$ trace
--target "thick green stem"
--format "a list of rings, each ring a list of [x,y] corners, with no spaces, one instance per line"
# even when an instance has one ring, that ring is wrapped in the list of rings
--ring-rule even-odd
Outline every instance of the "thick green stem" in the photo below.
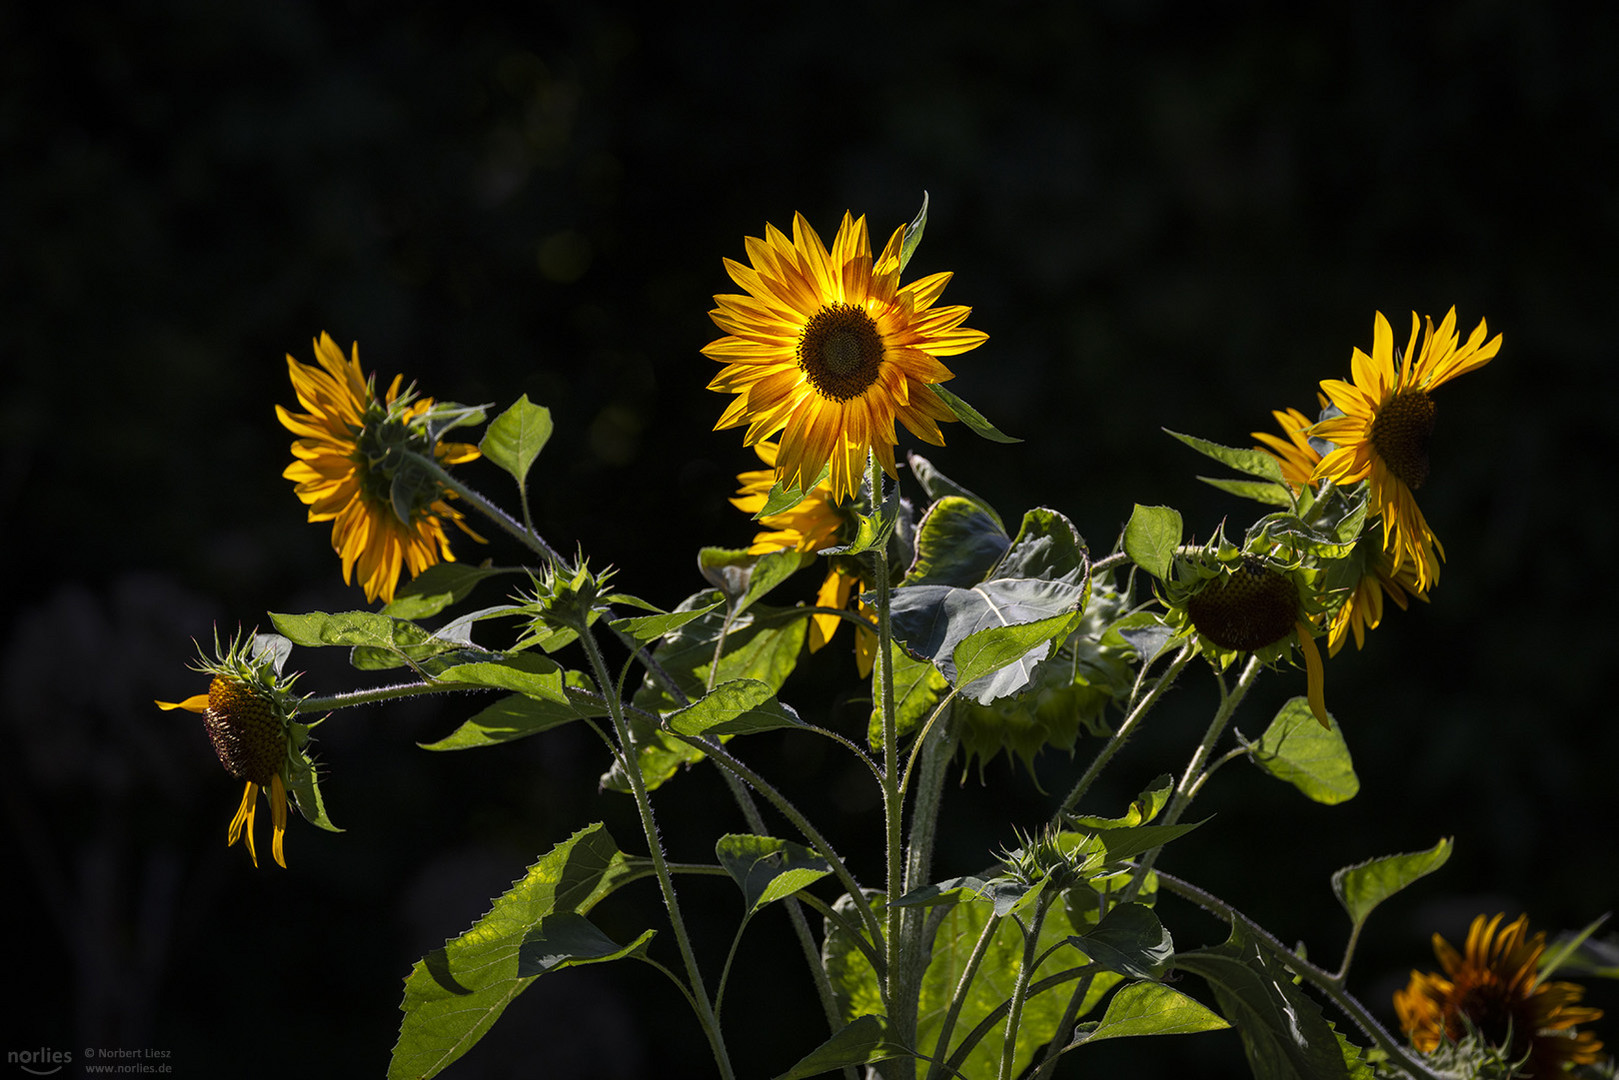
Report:
[[[699,1020],[708,1038],[721,1076],[727,1080],[732,1080],[734,1074],[721,1031],[703,980],[678,903],[671,874],[664,855],[649,797],[619,695],[608,694],[606,700],[649,852],[686,970]],[[589,658],[595,678],[603,690],[612,685],[610,674],[589,626],[579,626],[579,638]]]
[[[887,547],[885,542],[871,549],[875,562],[878,635],[877,664],[882,690],[880,706],[882,715],[883,753],[882,788],[886,846],[884,955],[885,959],[884,995],[890,1031],[901,1044],[914,1047],[916,1019],[916,988],[897,955],[902,943],[902,910],[893,904],[904,889],[903,800],[900,784],[892,662],[891,592]],[[882,504],[882,473],[874,454],[868,454],[868,471],[873,508]],[[885,1063],[884,1074],[899,1080],[915,1075],[915,1059],[901,1058]]]

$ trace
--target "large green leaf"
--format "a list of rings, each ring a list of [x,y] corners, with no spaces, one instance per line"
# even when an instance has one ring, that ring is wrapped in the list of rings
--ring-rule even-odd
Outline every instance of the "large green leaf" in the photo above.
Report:
[[[1348,749],[1336,720],[1329,715],[1330,727],[1322,728],[1304,697],[1294,697],[1283,706],[1260,739],[1249,747],[1251,759],[1265,772],[1296,787],[1309,798],[1320,803],[1335,804],[1348,800],[1359,792],[1359,784]]]
[[[1323,1017],[1319,1006],[1294,983],[1290,972],[1273,962],[1234,924],[1230,938],[1219,947],[1176,954],[1174,966],[1204,979],[1211,986],[1224,1017],[1239,1030],[1250,1067],[1257,1080],[1346,1080],[1352,1076],[1336,1033]]]
[[[832,912],[839,917],[825,919],[822,949],[822,964],[828,979],[838,1016],[847,1021],[868,1015],[885,1015],[882,990],[870,956],[881,948],[866,934],[855,901],[846,893],[833,904]],[[867,892],[867,898],[880,918],[883,902],[882,893]]]
[[[777,700],[774,689],[766,683],[751,679],[738,679],[718,685],[691,704],[670,714],[667,719],[668,727],[677,733],[690,736],[725,736],[772,730],[803,725],[795,711]]]
[[[1008,695],[1027,685],[1034,665],[1048,654],[1051,640],[1063,631],[1057,616],[1080,617],[1088,583],[1027,578],[995,579],[966,589],[939,585],[903,586],[894,592],[891,614],[895,635],[914,655],[930,660],[951,683],[982,704]],[[956,647],[975,633],[995,627],[1013,626],[1042,622],[1054,629],[1016,662],[965,686],[958,681]]]
[[[1141,981],[1122,986],[1112,997],[1100,1022],[1080,1026],[1074,1045],[1122,1037],[1192,1033],[1229,1028],[1230,1024],[1196,1000],[1174,989],[1155,982]]]
[[[1089,560],[1084,541],[1070,520],[1058,511],[1040,507],[1026,512],[1017,535],[993,573],[995,578],[1041,578],[1080,581],[1089,571]]]
[[[1332,876],[1332,887],[1356,926],[1362,924],[1376,906],[1410,884],[1443,866],[1451,854],[1452,842],[1448,838],[1440,840],[1433,848],[1424,851],[1383,857],[1341,869]]]
[[[553,427],[549,409],[531,403],[525,394],[490,423],[479,446],[484,457],[513,476],[520,487],[524,484],[528,471],[550,437]]]
[[[759,555],[749,554],[746,550],[710,547],[699,550],[699,568],[705,578],[715,586],[733,610],[733,615],[739,615],[809,561],[813,556],[793,550],[785,550]]]
[[[586,959],[593,949],[598,960],[627,954],[646,940],[644,934],[629,946],[605,951],[574,923],[554,923],[560,938],[550,946],[530,936],[558,915],[582,915],[617,887],[646,873],[645,860],[632,860],[621,852],[599,822],[578,832],[539,859],[473,926],[417,963],[406,980],[401,1028],[388,1073],[390,1080],[421,1080],[435,1075],[466,1053],[491,1027],[509,1003],[543,972],[546,957]],[[558,953],[558,947],[584,949],[578,955]]]
[[[605,707],[586,704],[573,698],[563,702],[532,697],[520,693],[506,696],[474,715],[448,736],[435,742],[418,744],[425,750],[446,751],[494,746],[539,733],[578,719],[607,716]],[[584,676],[570,672],[567,679],[570,686],[584,683]]]
[[[403,619],[418,619],[430,617],[465,598],[476,585],[487,578],[518,573],[513,569],[474,566],[459,562],[440,562],[429,567],[397,590],[394,600],[382,609],[383,614]]]
[[[613,620],[609,626],[628,635],[638,642],[647,643],[657,640],[686,624],[717,608],[721,605],[717,602],[695,609],[666,613],[662,612],[650,615]]]
[[[1123,534],[1123,546],[1126,554],[1139,566],[1161,580],[1168,579],[1175,550],[1179,546],[1183,532],[1182,517],[1178,511],[1170,507],[1156,506],[1150,507],[1136,504]]]
[[[785,898],[832,873],[831,866],[811,850],[799,844],[770,837],[747,834],[729,834],[716,841],[716,855],[720,863],[743,891],[745,904],[750,915],[774,901]]]
[[[997,518],[976,503],[963,496],[947,495],[933,503],[917,526],[914,558],[902,584],[909,586],[925,584],[969,587],[981,581],[1006,552],[1011,542]]]
[[[564,673],[559,664],[548,657],[530,652],[489,653],[477,661],[454,664],[443,668],[438,673],[438,678],[444,681],[515,691],[537,699],[566,704],[568,700],[564,691]]]

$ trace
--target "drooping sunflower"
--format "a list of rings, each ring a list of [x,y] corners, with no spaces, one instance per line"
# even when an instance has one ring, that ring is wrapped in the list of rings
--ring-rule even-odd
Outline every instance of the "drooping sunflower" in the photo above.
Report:
[[[1377,628],[1382,619],[1385,596],[1405,611],[1409,595],[1426,602],[1428,590],[1418,585],[1417,560],[1406,559],[1397,566],[1384,538],[1369,532],[1363,535],[1350,557],[1352,585],[1328,626],[1328,656],[1336,656],[1352,633],[1358,649],[1364,646],[1365,630]],[[1251,433],[1262,445],[1258,448],[1269,453],[1278,461],[1285,481],[1297,492],[1318,482],[1312,478],[1323,456],[1311,442],[1310,432],[1314,422],[1297,409],[1272,411],[1285,438],[1268,432]]]
[[[308,521],[333,521],[332,544],[342,560],[345,584],[351,581],[356,567],[368,601],[392,602],[402,566],[414,576],[440,561],[455,561],[443,525],[446,520],[481,542],[447,500],[454,497],[436,481],[413,469],[404,453],[412,451],[432,458],[443,466],[465,463],[481,455],[474,445],[433,440],[422,421],[435,402],[401,389],[402,376],[396,376],[381,400],[376,396],[374,380],[359,367],[357,342],[348,360],[324,332],[314,344],[318,367],[301,364],[287,355],[291,383],[307,413],[294,413],[278,404],[275,409],[282,424],[297,436],[291,447],[295,460],[282,474],[295,482],[297,497],[309,506]]]
[[[1487,364],[1498,352],[1502,335],[1487,340],[1487,324],[1482,318],[1464,345],[1460,343],[1453,307],[1436,330],[1430,318],[1423,321],[1413,312],[1409,342],[1403,354],[1395,351],[1391,327],[1381,312],[1376,313],[1372,354],[1355,349],[1352,358],[1352,381],[1322,380],[1321,387],[1341,415],[1319,421],[1308,433],[1336,445],[1315,468],[1312,478],[1344,485],[1369,479],[1372,503],[1382,520],[1385,540],[1395,571],[1412,560],[1419,588],[1427,589],[1436,579],[1443,550],[1412,495],[1427,479],[1430,466],[1429,449],[1437,412],[1431,393],[1446,381]],[[1418,352],[1418,331],[1426,325]]]
[[[1394,994],[1394,1006],[1405,1034],[1419,1051],[1430,1054],[1444,1042],[1459,1042],[1472,1030],[1492,1047],[1503,1049],[1506,1060],[1526,1062],[1516,1076],[1543,1078],[1562,1074],[1565,1065],[1596,1063],[1603,1044],[1591,1032],[1575,1032],[1574,1026],[1601,1018],[1600,1009],[1579,1005],[1585,990],[1576,983],[1540,980],[1538,965],[1545,948],[1545,932],[1529,935],[1526,915],[1501,928],[1502,913],[1487,920],[1482,914],[1472,921],[1462,954],[1436,933],[1433,938],[1434,950],[1445,974],[1413,972],[1408,986]]]
[[[281,678],[279,670],[280,657],[263,650],[255,639],[244,644],[239,637],[221,651],[216,640],[216,658],[203,657],[194,670],[211,676],[208,691],[177,702],[154,702],[165,711],[180,709],[201,714],[209,740],[226,772],[245,783],[242,797],[227,832],[227,847],[243,839],[256,868],[255,823],[259,794],[265,793],[272,818],[272,856],[285,869],[284,845],[289,803],[307,812],[315,824],[334,830],[321,805],[314,766],[307,753],[308,726],[297,722],[297,697],[290,691],[296,677]]]
[[[802,501],[785,511],[759,518],[763,530],[755,535],[748,554],[767,554],[787,549],[812,554],[845,541],[844,532],[853,521],[852,514],[835,499],[827,482],[814,487]],[[778,456],[778,444],[763,440],[753,447],[763,463],[771,468],[738,473],[739,491],[730,502],[745,513],[756,514],[764,508],[776,476],[774,469]],[[852,596],[857,598],[866,585],[848,561],[833,558],[815,601],[817,607],[846,610]],[[810,652],[816,652],[832,639],[843,619],[833,614],[815,614],[810,617],[808,640]],[[875,633],[861,627],[856,634],[856,661],[861,678],[871,675],[878,641]],[[868,616],[867,607],[856,598],[856,613]]]
[[[903,227],[895,231],[879,257],[873,257],[865,218],[845,214],[830,251],[801,214],[795,214],[792,239],[767,224],[765,239],[745,238],[750,266],[726,258],[727,273],[746,294],[716,295],[711,318],[727,335],[701,350],[724,366],[708,388],[736,395],[715,426],[716,430],[745,425],[748,446],[781,432],[776,475],[783,487],[801,491],[813,486],[828,465],[834,499],[852,499],[860,486],[870,451],[890,476],[895,476],[896,419],[917,437],[938,446],[944,442],[938,424],[956,417],[930,386],[954,377],[938,357],[962,354],[988,340],[986,333],[961,327],[971,309],[964,306],[933,306],[952,275],[939,272],[900,287]]]

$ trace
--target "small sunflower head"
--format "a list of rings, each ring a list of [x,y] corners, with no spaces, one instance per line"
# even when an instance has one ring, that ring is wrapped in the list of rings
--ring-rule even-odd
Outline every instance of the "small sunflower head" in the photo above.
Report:
[[[207,692],[176,703],[156,702],[164,710],[182,709],[202,714],[205,731],[223,767],[232,777],[245,782],[241,803],[226,837],[230,845],[243,838],[256,866],[257,862],[253,828],[258,795],[262,792],[269,798],[273,827],[272,852],[276,862],[285,868],[283,844],[289,803],[320,827],[337,832],[327,817],[320,797],[314,764],[307,751],[310,726],[296,721],[300,699],[291,691],[296,676],[282,678],[280,670],[291,644],[281,637],[252,635],[245,642],[239,634],[223,648],[216,636],[213,656],[203,654],[193,669],[211,677]]]
[[[1044,882],[1060,893],[1082,883],[1098,862],[1094,851],[1079,834],[1061,831],[1049,826],[1036,834],[1018,835],[1020,847],[1002,854],[1001,871],[1019,884],[1028,887]]]

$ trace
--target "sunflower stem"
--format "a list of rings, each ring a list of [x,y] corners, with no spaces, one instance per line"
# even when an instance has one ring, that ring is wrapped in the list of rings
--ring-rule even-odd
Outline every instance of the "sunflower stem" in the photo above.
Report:
[[[1002,1051],[999,1080],[1012,1080],[1021,1017],[1036,960],[1039,938],[1048,909],[1057,892],[1045,889],[1037,899],[1035,912],[1029,927],[1025,931],[1025,950],[1018,969],[1007,1015],[1007,1028]]]
[[[1059,807],[1058,815],[1073,812],[1107,764],[1123,747],[1145,716],[1174,682],[1194,654],[1193,646],[1187,645],[1182,648],[1150,691],[1136,704],[1100,751]]]
[[[901,963],[898,952],[902,944],[902,910],[894,904],[904,888],[905,855],[902,830],[903,798],[900,783],[892,656],[891,589],[886,542],[871,548],[875,563],[878,633],[877,672],[882,684],[881,702],[883,741],[882,791],[885,826],[886,870],[885,877],[884,992],[890,1031],[895,1040],[908,1047],[915,1044],[917,973],[910,972],[913,965]],[[883,1075],[899,1080],[915,1076],[915,1058],[901,1057],[883,1063]],[[867,469],[873,505],[882,504],[882,474],[875,453],[867,452]]]
[[[412,452],[409,456],[444,487],[477,509],[504,531],[549,562],[558,565],[566,571],[573,569],[530,525],[526,528],[495,504],[451,474],[431,457]],[[527,519],[526,494],[524,500],[524,514]]]
[[[1229,724],[1232,716],[1256,680],[1261,668],[1258,657],[1250,655],[1234,687],[1227,693],[1222,679],[1222,701],[1203,738],[1193,755],[1159,823],[1166,826],[1177,823],[1202,785],[1204,778],[1204,765]],[[1120,902],[1130,902],[1139,891],[1162,849],[1162,845],[1145,853]]]
[[[734,1074],[712,1001],[708,996],[683,918],[659,836],[649,797],[619,694],[606,694],[606,702],[618,741],[626,775],[630,785],[654,869],[688,977],[695,1010],[709,1042],[721,1077],[732,1080]],[[614,684],[590,626],[579,625],[579,639],[588,657],[598,685],[605,689]]]

